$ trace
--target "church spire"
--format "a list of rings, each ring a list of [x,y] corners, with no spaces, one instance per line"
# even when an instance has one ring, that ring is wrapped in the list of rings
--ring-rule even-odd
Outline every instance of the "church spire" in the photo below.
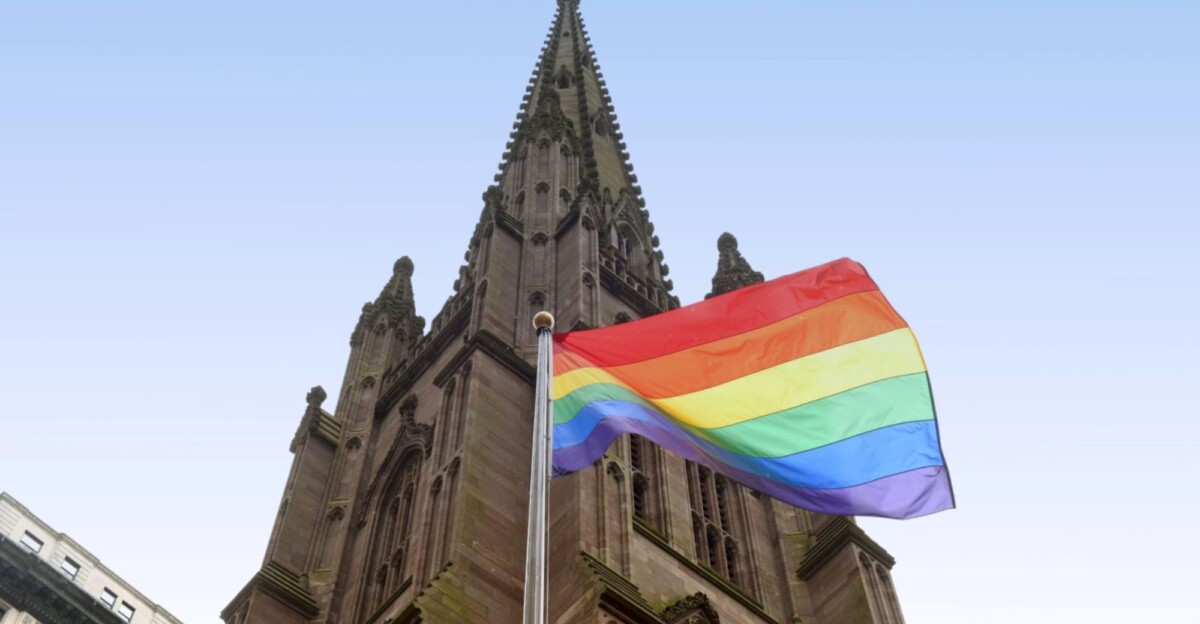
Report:
[[[530,302],[540,300],[553,307],[564,327],[608,325],[610,318],[601,318],[598,296],[588,294],[601,284],[640,317],[679,306],[657,238],[638,183],[605,80],[601,74],[576,0],[561,0],[529,83],[493,184],[483,195],[484,207],[456,286],[456,294],[466,286],[485,291],[494,252],[507,247],[486,242],[499,229],[528,250],[529,265],[522,269],[520,297]],[[567,293],[582,282],[586,287],[579,302]],[[558,257],[553,270],[538,257]]]
[[[706,295],[706,299],[733,291],[743,287],[763,282],[764,278],[762,273],[754,270],[738,249],[737,239],[730,233],[726,232],[721,235],[718,240],[719,259],[716,273],[712,280],[712,291]]]

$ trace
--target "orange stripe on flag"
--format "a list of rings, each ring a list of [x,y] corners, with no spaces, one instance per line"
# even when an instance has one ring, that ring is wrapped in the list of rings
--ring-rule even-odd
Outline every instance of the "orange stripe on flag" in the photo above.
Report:
[[[694,392],[749,375],[795,359],[906,327],[905,321],[897,314],[879,291],[869,291],[844,297],[800,313],[761,328],[653,359],[622,366],[603,367],[604,371],[638,389],[639,394],[647,398],[666,398]],[[560,349],[555,355],[555,375],[593,366],[585,357]]]

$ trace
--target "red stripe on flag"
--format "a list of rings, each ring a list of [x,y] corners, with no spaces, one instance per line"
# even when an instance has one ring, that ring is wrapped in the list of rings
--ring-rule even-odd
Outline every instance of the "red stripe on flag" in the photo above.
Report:
[[[879,291],[869,291],[843,297],[760,328],[656,358],[622,366],[604,367],[605,371],[624,382],[645,398],[666,398],[690,393],[738,379],[796,359],[883,334],[907,326]],[[587,359],[573,352],[556,350],[555,375],[561,375],[573,369],[592,366]]]
[[[556,344],[585,358],[596,366],[620,366],[660,357],[757,329],[847,295],[879,289],[858,262],[844,258],[817,267],[744,288],[698,303],[634,322],[592,330],[554,335]]]

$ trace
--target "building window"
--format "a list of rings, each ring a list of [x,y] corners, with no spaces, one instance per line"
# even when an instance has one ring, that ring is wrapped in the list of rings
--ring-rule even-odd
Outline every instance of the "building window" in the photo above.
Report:
[[[635,517],[659,532],[663,532],[661,491],[658,472],[659,458],[657,448],[648,439],[632,433],[629,438],[630,460],[629,464],[631,469],[633,490],[633,513]]]
[[[535,181],[544,181],[549,179],[550,171],[550,140],[543,139],[537,143],[537,177]]]
[[[60,569],[71,579],[75,579],[80,569],[80,565],[69,557],[65,557],[60,565]]]
[[[43,541],[30,533],[27,530],[22,537],[20,543],[33,553],[39,553],[43,545]]]
[[[403,581],[411,558],[410,530],[417,482],[421,466],[421,452],[416,449],[410,449],[403,454],[389,478],[378,503],[374,524],[371,553],[365,577],[373,580],[363,595],[361,614],[369,614],[396,590]]]
[[[731,537],[725,537],[725,553],[726,575],[728,579],[736,584],[739,580],[738,578],[736,562],[737,562],[737,549],[736,544]]]
[[[744,587],[746,582],[739,565],[738,523],[734,512],[736,485],[706,468],[687,461],[689,494],[692,516],[696,559],[734,583]]]
[[[618,272],[628,272],[639,279],[644,277],[647,264],[647,259],[641,240],[628,225],[620,226],[617,232],[617,238]]]
[[[100,599],[104,604],[110,608],[114,607],[118,596],[108,588],[106,586],[100,595]]]
[[[132,620],[135,610],[135,608],[123,600],[117,610],[118,615],[127,622]]]

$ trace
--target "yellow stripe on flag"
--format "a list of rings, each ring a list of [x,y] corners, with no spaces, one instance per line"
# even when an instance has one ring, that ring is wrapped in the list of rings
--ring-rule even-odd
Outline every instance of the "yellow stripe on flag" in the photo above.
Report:
[[[669,398],[650,400],[658,409],[685,423],[702,428],[723,427],[784,410],[884,379],[921,372],[925,369],[915,338],[909,328],[903,328],[796,359],[704,390]],[[574,369],[553,379],[553,397],[558,399],[583,386],[598,383],[614,383],[638,392],[637,386],[616,378],[603,368]]]

